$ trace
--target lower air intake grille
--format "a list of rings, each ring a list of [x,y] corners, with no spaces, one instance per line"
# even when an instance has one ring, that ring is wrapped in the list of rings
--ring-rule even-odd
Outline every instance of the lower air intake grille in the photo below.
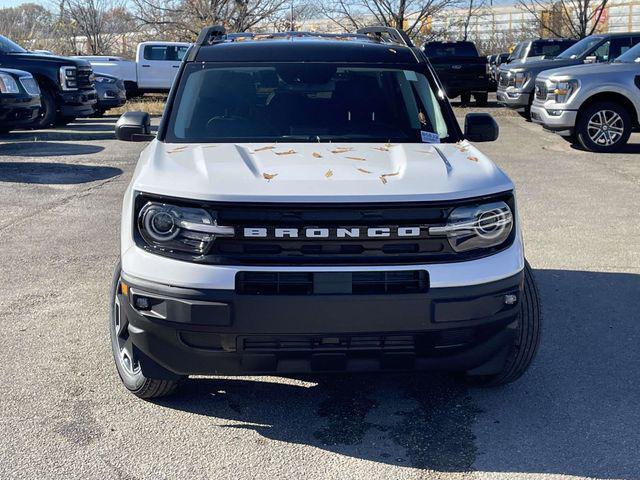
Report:
[[[410,271],[378,271],[354,272],[239,272],[236,277],[236,290],[237,294],[256,295],[302,295],[325,294],[353,294],[357,295],[376,294],[398,294],[421,293],[426,292],[428,288],[428,276],[425,270],[412,270]]]

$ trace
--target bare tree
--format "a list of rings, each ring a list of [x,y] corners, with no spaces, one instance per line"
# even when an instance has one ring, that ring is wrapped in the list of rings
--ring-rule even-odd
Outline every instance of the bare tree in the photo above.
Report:
[[[583,38],[592,34],[599,28],[609,0],[519,0],[519,5],[533,16],[539,25],[542,33],[564,38]]]
[[[20,44],[28,48],[35,49],[45,49],[49,46],[47,40],[51,35],[54,23],[54,17],[52,13],[43,6],[33,3],[27,3],[16,7],[0,9],[0,32]]]
[[[67,37],[75,46],[76,50],[96,55],[112,53],[123,34],[135,26],[134,17],[125,9],[121,0],[61,0],[59,6],[58,24],[57,29],[60,34]]]
[[[308,22],[316,19],[319,13],[317,6],[309,2],[291,2],[289,5],[285,5],[286,8],[278,11],[268,24],[273,30],[278,32],[297,31],[305,29]]]
[[[446,8],[457,4],[459,0],[327,0],[322,4],[322,13],[329,19],[341,28],[348,31],[352,31],[364,26],[375,24],[404,29],[410,37],[415,38],[430,35],[429,27],[432,18]]]
[[[133,0],[136,9],[135,14],[138,20],[144,25],[177,39],[191,41],[195,39],[202,28],[209,25],[220,24],[225,25],[229,30],[242,32],[255,28],[275,17],[278,12],[282,12],[288,5],[287,0],[138,0]]]
[[[463,17],[462,28],[463,35],[462,36],[462,40],[467,41],[469,37],[469,28],[470,28],[472,19],[479,17],[486,4],[486,0],[469,0],[466,9],[465,16]]]

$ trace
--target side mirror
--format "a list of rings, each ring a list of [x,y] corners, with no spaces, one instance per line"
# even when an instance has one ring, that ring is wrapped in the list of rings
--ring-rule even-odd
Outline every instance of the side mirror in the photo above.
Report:
[[[150,119],[149,113],[138,111],[124,113],[118,120],[115,127],[115,135],[118,140],[129,141],[148,141],[154,139],[155,135],[151,134]]]
[[[594,55],[590,55],[592,56],[588,56],[584,59],[584,63],[587,64],[596,63],[597,59],[598,58]]]
[[[465,118],[464,135],[467,140],[474,142],[487,142],[496,140],[499,135],[499,126],[490,114],[484,113],[468,113]]]

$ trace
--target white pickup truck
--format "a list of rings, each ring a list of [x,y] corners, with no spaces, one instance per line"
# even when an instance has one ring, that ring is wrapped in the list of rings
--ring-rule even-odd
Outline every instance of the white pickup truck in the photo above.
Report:
[[[128,98],[147,93],[165,93],[170,89],[181,62],[189,47],[189,43],[177,42],[149,41],[138,44],[135,61],[115,56],[84,56],[78,57],[90,62],[96,74],[106,74],[115,76],[124,80]]]

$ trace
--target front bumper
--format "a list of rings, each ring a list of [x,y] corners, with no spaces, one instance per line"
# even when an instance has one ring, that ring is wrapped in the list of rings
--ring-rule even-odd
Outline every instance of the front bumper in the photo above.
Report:
[[[97,95],[95,89],[87,89],[89,90],[84,90],[65,92],[59,92],[60,109],[61,115],[67,117],[83,117],[90,116],[94,113],[97,102]]]
[[[525,108],[529,105],[531,92],[527,92],[520,90],[516,90],[512,87],[498,86],[497,93],[497,99],[498,103],[512,109],[516,109]]]
[[[575,127],[577,116],[577,110],[569,110],[550,108],[541,102],[535,101],[531,108],[531,120],[535,123],[540,124],[546,129],[554,131],[572,131]],[[560,113],[557,115],[552,115],[548,112],[551,110],[558,112]]]
[[[0,124],[12,127],[30,123],[38,114],[40,106],[40,97],[37,95],[0,95]]]
[[[480,285],[445,288],[429,288],[425,293],[384,295],[378,294],[243,295],[232,290],[209,290],[174,287],[130,278],[123,272],[122,279],[129,287],[126,295],[119,295],[120,315],[125,315],[129,323],[129,333],[138,352],[143,372],[152,379],[169,375],[187,375],[297,373],[335,371],[424,370],[470,371],[479,374],[493,374],[501,369],[516,331],[523,278],[523,272],[504,279]],[[146,298],[150,308],[141,311],[137,304],[140,297]],[[514,304],[505,304],[505,295],[514,295],[519,300]]]

